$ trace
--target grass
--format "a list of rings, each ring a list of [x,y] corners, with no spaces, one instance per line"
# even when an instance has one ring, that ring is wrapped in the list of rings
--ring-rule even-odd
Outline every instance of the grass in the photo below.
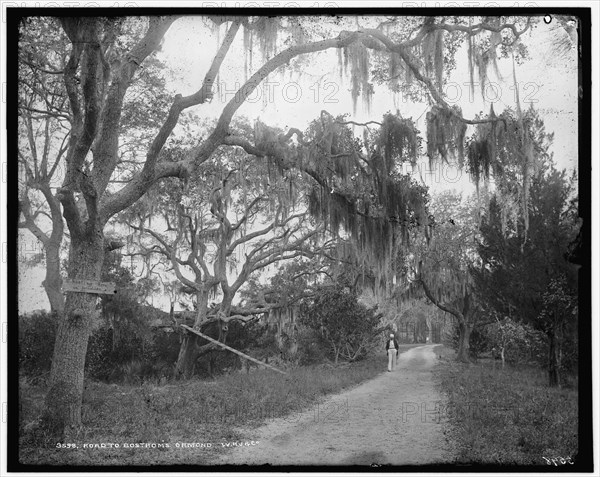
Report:
[[[482,360],[474,364],[463,364],[452,361],[455,352],[441,345],[434,349],[440,360],[440,364],[436,370],[442,389],[448,400],[447,415],[453,429],[453,440],[458,446],[458,463],[520,465],[544,465],[549,463],[543,458],[574,458],[578,449],[577,427],[578,423],[578,398],[576,389],[549,388],[546,384],[546,373],[538,368],[508,366],[504,369],[492,360]]]
[[[21,381],[21,421],[22,427],[19,459],[22,464],[43,465],[209,465],[212,459],[222,448],[222,443],[245,440],[239,426],[256,427],[270,418],[283,416],[310,407],[326,395],[338,392],[372,378],[386,370],[386,362],[382,353],[352,365],[306,367],[290,370],[286,376],[264,369],[256,370],[250,374],[235,373],[210,381],[194,380],[160,386],[147,383],[141,386],[112,385],[96,382],[86,382],[81,416],[85,426],[70,441],[60,444],[74,444],[75,448],[56,448],[57,443],[30,430],[42,408],[46,388]],[[112,445],[119,443],[120,447],[90,448],[85,445],[102,443]],[[161,444],[153,448],[124,446],[135,443]],[[198,445],[193,449],[176,447],[176,443],[193,443]],[[402,345],[402,351],[418,345]],[[212,447],[199,447],[210,442]]]

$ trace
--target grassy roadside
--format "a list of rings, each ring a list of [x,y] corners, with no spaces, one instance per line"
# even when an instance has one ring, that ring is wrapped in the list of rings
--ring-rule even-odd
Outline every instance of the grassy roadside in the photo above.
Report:
[[[339,392],[376,376],[386,370],[387,361],[382,352],[353,365],[330,366],[326,365],[306,367],[290,370],[286,376],[264,369],[249,373],[235,373],[210,381],[193,380],[188,382],[163,385],[122,386],[93,382],[87,383],[83,401],[82,416],[85,426],[78,434],[63,444],[73,444],[76,448],[57,448],[57,443],[27,430],[41,409],[45,392],[43,387],[21,382],[21,420],[24,430],[21,434],[20,451],[20,462],[24,464],[43,465],[171,465],[179,464],[200,465],[211,463],[212,457],[222,451],[222,443],[243,441],[244,437],[235,429],[239,426],[257,427],[268,419],[285,416],[292,412],[305,409],[313,405],[326,395]],[[130,447],[135,444],[155,444],[154,447]],[[402,352],[419,345],[401,345]],[[176,445],[182,443],[195,445],[185,448]],[[106,447],[89,446],[104,443]]]
[[[544,458],[572,459],[577,452],[578,397],[576,389],[554,389],[546,387],[546,376],[540,369],[528,367],[516,368],[506,366],[505,370],[491,360],[482,360],[475,364],[463,364],[452,361],[455,352],[441,345],[434,349],[440,359],[440,364],[435,370],[443,391],[448,400],[446,414],[453,428],[452,440],[458,444],[458,462],[465,463],[519,465],[544,465],[549,463]]]

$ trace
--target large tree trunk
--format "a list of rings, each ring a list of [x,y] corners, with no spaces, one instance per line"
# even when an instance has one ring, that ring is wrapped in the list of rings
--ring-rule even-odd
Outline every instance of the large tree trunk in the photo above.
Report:
[[[58,314],[63,314],[65,303],[63,294],[61,290],[60,263],[60,257],[59,253],[60,247],[60,241],[56,244],[54,240],[51,240],[47,243],[45,252],[46,258],[46,272],[45,279],[42,283],[49,300],[51,311]]]
[[[465,323],[459,322],[459,347],[456,358],[457,361],[466,362],[470,362],[470,346],[469,342],[472,329],[472,325]]]
[[[187,332],[185,332],[181,342],[180,349],[175,368],[175,375],[176,379],[188,379],[192,377],[196,361],[198,356],[197,345],[197,336]]]
[[[87,347],[98,296],[95,294],[70,292],[67,296],[64,311],[59,320],[50,375],[49,389],[45,401],[45,408],[42,419],[47,429],[60,436],[81,425],[81,412],[84,378],[84,370]],[[69,278],[99,280],[104,257],[104,242],[102,233],[71,234],[71,247],[69,255]]]
[[[197,344],[197,335],[185,331],[182,339],[179,353],[175,368],[175,377],[178,379],[189,379],[193,374],[196,362],[199,355],[199,350]],[[208,290],[204,289],[197,292],[197,309],[196,318],[194,324],[194,328],[198,328],[206,319],[208,307]]]

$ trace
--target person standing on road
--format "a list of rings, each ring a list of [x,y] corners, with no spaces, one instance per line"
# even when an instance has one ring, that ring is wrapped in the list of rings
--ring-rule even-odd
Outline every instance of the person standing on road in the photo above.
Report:
[[[398,343],[394,337],[394,334],[390,334],[390,338],[386,341],[386,349],[388,356],[388,372],[391,372],[395,368],[396,360],[397,354],[398,356],[399,347]]]

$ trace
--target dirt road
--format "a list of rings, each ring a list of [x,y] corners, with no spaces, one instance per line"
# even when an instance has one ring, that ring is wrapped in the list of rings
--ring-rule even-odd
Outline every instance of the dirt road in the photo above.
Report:
[[[452,449],[444,434],[447,427],[439,406],[443,401],[433,382],[432,369],[436,362],[436,357],[433,351],[434,345],[427,345],[409,350],[399,355],[397,369],[381,375],[344,392],[329,397],[310,410],[272,420],[260,428],[243,430],[243,435],[253,441],[253,445],[224,449],[217,464],[254,465],[270,464],[275,465],[416,465],[452,462]]]

